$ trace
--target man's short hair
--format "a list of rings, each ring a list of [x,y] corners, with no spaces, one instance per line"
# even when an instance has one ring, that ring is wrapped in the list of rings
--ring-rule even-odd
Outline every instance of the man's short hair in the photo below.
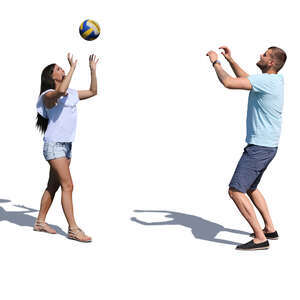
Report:
[[[287,59],[287,55],[286,55],[285,51],[280,48],[274,46],[267,48],[272,50],[270,57],[274,59],[275,63],[275,65],[274,66],[277,72],[282,68],[285,63],[286,59]]]

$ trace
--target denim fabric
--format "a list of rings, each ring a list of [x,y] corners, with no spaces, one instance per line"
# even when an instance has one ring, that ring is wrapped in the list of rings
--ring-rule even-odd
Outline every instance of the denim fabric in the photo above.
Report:
[[[70,159],[71,157],[72,143],[70,142],[44,142],[43,153],[44,156],[47,161],[53,159],[62,157],[66,157]]]
[[[277,153],[277,147],[267,147],[250,144],[245,147],[241,158],[239,161],[229,186],[241,192],[245,193],[249,190],[255,190],[257,187],[261,179],[264,172]]]

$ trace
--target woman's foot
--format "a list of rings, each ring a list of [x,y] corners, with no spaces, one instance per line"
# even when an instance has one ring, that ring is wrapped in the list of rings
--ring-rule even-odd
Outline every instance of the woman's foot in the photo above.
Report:
[[[73,239],[80,242],[90,242],[92,241],[91,237],[87,236],[84,232],[83,230],[82,230],[78,227],[69,227],[68,233],[68,237],[69,239]]]
[[[56,231],[52,228],[46,223],[45,222],[44,220],[36,220],[33,230],[36,231],[44,232],[52,234],[56,234]]]

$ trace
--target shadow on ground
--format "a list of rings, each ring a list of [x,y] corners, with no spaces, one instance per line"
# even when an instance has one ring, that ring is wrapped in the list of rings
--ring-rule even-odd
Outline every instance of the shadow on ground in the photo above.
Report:
[[[241,244],[233,241],[215,238],[219,232],[229,232],[237,234],[245,235],[249,236],[249,232],[242,231],[234,229],[226,228],[221,225],[204,219],[200,217],[195,216],[177,212],[161,210],[134,210],[134,212],[139,213],[160,213],[164,214],[164,217],[169,219],[164,221],[156,222],[146,222],[134,217],[131,218],[132,221],[143,225],[153,226],[156,225],[178,225],[190,228],[195,238],[204,240],[214,242],[232,245],[238,245]]]
[[[12,206],[25,209],[22,211],[7,211],[2,207],[0,205],[0,221],[7,221],[16,225],[21,226],[33,227],[35,223],[36,218],[27,213],[38,212],[38,210],[19,205],[14,205]],[[67,236],[67,234],[59,227],[55,225],[49,224],[52,228],[56,230],[57,234],[64,235],[62,236]],[[7,203],[11,202],[10,200],[2,199],[0,199],[0,204],[3,203]]]

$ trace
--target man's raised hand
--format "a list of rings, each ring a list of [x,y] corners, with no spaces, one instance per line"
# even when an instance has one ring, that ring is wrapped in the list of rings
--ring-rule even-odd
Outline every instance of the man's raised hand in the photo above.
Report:
[[[209,51],[206,55],[210,57],[209,58],[212,63],[218,59],[218,57],[217,53],[213,51]]]
[[[222,46],[220,47],[219,48],[219,49],[223,49],[224,51],[220,53],[226,58],[224,59],[229,60],[233,57],[231,57],[231,53],[230,49],[226,46]]]

